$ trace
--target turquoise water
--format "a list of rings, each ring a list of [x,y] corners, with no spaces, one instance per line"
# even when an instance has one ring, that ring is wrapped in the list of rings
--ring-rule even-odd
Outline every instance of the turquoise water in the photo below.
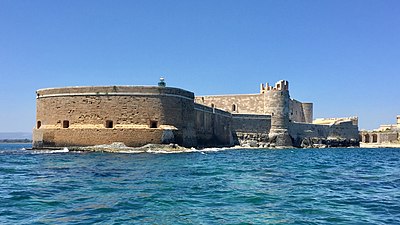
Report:
[[[1,144],[0,152],[0,224],[400,224],[400,149],[306,149],[284,150],[231,150],[173,154],[142,154],[82,153],[49,153],[41,154],[20,149],[30,145]]]

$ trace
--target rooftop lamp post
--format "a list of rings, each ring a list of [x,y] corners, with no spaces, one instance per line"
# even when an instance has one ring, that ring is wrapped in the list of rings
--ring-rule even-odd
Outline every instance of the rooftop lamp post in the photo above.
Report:
[[[160,77],[160,81],[158,82],[158,86],[161,87],[165,87],[166,85],[166,84],[163,77]]]

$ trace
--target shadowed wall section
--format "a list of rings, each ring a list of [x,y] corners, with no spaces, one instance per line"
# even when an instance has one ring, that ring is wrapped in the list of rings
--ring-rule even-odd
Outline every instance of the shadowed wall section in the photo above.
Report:
[[[221,146],[232,146],[234,143],[232,133],[232,126],[231,128],[232,120],[232,115],[229,113],[221,110],[198,104],[195,104],[195,114],[196,120],[195,120],[198,145],[202,147]]]

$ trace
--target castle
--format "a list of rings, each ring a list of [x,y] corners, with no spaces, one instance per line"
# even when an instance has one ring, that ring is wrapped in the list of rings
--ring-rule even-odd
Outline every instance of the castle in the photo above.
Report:
[[[97,86],[38,89],[36,100],[37,107],[36,116],[36,125],[33,131],[33,148],[76,146],[86,146],[119,142],[131,147],[142,146],[149,143],[160,144],[175,143],[182,146],[192,147],[230,146],[239,145],[254,147],[278,147],[359,146],[359,140],[357,118],[326,119],[313,121],[313,104],[301,102],[290,98],[289,91],[289,82],[282,80],[278,82],[273,86],[261,84],[259,94],[204,96],[196,96],[191,92],[177,88],[167,87],[162,79],[158,86]]]

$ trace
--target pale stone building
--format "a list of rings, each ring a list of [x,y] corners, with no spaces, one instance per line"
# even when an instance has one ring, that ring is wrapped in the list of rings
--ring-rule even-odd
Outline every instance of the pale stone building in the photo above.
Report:
[[[397,124],[383,125],[379,125],[381,126],[377,129],[370,131],[360,131],[360,139],[363,144],[388,144],[392,143],[395,144],[399,144],[400,142],[400,115],[398,115],[396,119]]]

